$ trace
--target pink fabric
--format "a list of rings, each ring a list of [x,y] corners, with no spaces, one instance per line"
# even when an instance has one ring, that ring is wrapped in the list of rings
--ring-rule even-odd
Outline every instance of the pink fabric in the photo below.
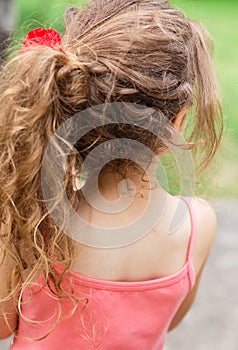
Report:
[[[194,285],[195,278],[192,260],[197,229],[194,213],[190,210],[192,227],[186,263],[178,272],[167,277],[141,282],[120,282],[99,280],[72,273],[69,279],[64,281],[66,288],[70,289],[70,279],[74,282],[76,296],[83,298],[79,302],[75,313],[71,315],[73,303],[68,300],[62,300],[62,317],[57,327],[55,324],[60,311],[59,303],[52,294],[47,286],[43,287],[44,281],[42,276],[36,284],[28,288],[23,295],[22,313],[25,319],[20,316],[18,336],[14,340],[11,350],[88,350],[92,349],[105,350],[162,350],[169,325],[181,303]],[[55,328],[46,339],[38,341],[30,341],[23,337],[37,338],[44,337],[55,325]],[[83,314],[83,326],[81,321],[82,309],[86,305]]]

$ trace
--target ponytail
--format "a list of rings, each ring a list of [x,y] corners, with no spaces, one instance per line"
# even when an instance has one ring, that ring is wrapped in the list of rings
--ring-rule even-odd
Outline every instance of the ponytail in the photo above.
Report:
[[[46,281],[52,280],[55,294],[59,296],[65,293],[61,286],[61,277],[55,274],[54,266],[56,257],[64,267],[65,271],[68,271],[73,261],[74,254],[72,241],[58,229],[46,210],[42,196],[40,174],[43,155],[50,139],[53,134],[68,113],[72,113],[73,108],[77,109],[85,99],[84,95],[86,80],[83,67],[71,56],[62,51],[58,51],[46,46],[35,46],[15,58],[3,67],[0,78],[0,213],[1,217],[0,238],[0,255],[12,261],[12,273],[19,282],[12,290],[15,295],[19,295],[24,287],[36,279],[40,273],[44,273]],[[78,78],[76,94],[69,85]],[[9,275],[9,282],[13,279]]]

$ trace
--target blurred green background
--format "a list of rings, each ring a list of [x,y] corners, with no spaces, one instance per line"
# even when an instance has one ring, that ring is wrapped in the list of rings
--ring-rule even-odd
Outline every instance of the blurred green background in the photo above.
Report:
[[[223,103],[223,108],[225,120],[225,133],[222,146],[217,158],[216,171],[211,173],[211,177],[216,173],[216,187],[213,191],[214,195],[218,197],[238,197],[238,158],[237,156],[238,148],[238,71],[237,67],[238,61],[238,1],[230,0],[172,0],[171,2],[176,6],[180,8],[191,18],[202,22],[213,36],[215,43],[215,54],[214,59],[222,89]],[[78,0],[65,1],[65,0],[20,0],[16,2],[18,35],[23,38],[29,30],[39,26],[47,27],[52,26],[59,31],[63,31],[63,19],[62,15],[65,9],[71,5],[80,6],[86,2]]]

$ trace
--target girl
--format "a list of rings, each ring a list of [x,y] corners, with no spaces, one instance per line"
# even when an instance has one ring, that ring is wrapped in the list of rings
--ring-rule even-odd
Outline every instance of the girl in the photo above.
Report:
[[[65,13],[66,29],[62,41],[56,31],[38,29],[29,33],[20,52],[6,64],[1,73],[0,90],[0,201],[1,208],[0,255],[0,339],[15,334],[11,350],[63,349],[142,349],[163,349],[166,333],[177,325],[189,309],[194,299],[203,269],[212,245],[216,228],[216,219],[212,208],[204,200],[172,196],[165,192],[159,184],[155,186],[156,171],[154,155],[160,156],[168,151],[170,144],[182,152],[184,161],[192,148],[199,171],[209,164],[219,144],[222,130],[221,114],[216,82],[212,69],[209,51],[209,36],[201,26],[189,20],[179,11],[174,9],[164,0],[95,0],[83,9],[70,9]],[[174,141],[174,134],[182,130],[187,114],[192,109],[186,148]],[[154,203],[150,208],[159,218],[154,226],[145,214],[151,197]],[[127,205],[121,210],[111,209],[121,196]],[[183,210],[182,218],[171,234],[171,224]],[[69,205],[84,224],[74,221],[68,209]],[[79,138],[72,143],[67,135],[75,131]],[[107,232],[110,239],[106,241],[101,240],[100,231]],[[125,142],[127,155],[120,156],[121,147]],[[132,234],[131,223],[137,223],[138,232]],[[115,139],[121,141],[118,148],[113,147]],[[66,125],[63,135],[59,130],[62,125]],[[143,146],[133,150],[132,143]],[[99,153],[95,152],[102,145],[106,145]],[[145,149],[150,150],[144,159]],[[141,228],[144,223],[150,228]],[[94,228],[99,236],[93,235]],[[134,142],[126,144],[126,139]]]

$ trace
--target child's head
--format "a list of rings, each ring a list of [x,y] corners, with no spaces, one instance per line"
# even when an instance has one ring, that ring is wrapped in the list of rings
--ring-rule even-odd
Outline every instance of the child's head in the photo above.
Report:
[[[2,71],[0,83],[0,155],[1,217],[6,224],[1,239],[15,260],[16,271],[22,275],[24,269],[34,270],[35,260],[39,261],[34,272],[40,269],[51,275],[53,268],[53,257],[57,256],[67,272],[71,264],[73,252],[70,239],[58,230],[47,214],[43,205],[40,184],[40,173],[42,158],[51,136],[60,124],[82,110],[100,104],[114,102],[129,102],[150,107],[158,111],[176,125],[177,115],[184,116],[189,109],[193,107],[193,115],[191,119],[189,143],[199,141],[203,156],[200,166],[208,164],[215,152],[219,143],[221,129],[217,126],[220,119],[216,80],[213,73],[209,51],[207,47],[209,36],[202,27],[186,18],[180,11],[171,8],[166,0],[95,0],[83,9],[69,9],[65,16],[66,27],[61,50],[46,46],[35,46],[18,55],[7,64]],[[126,137],[146,144],[153,152],[158,151],[159,141],[145,130],[121,125],[101,128],[92,132],[77,142],[76,148],[84,159],[90,147],[108,139]],[[60,289],[60,281],[55,279],[56,288]],[[26,257],[26,248],[31,252]]]
[[[81,66],[78,71],[74,71],[74,84],[68,78],[64,86],[65,91],[81,86],[80,98],[75,101],[68,102],[70,108],[75,107],[70,113],[107,102],[119,101],[135,103],[147,106],[159,111],[172,122],[176,125],[176,118],[181,111],[186,111],[193,107],[194,113],[190,123],[190,136],[187,141],[201,141],[200,152],[202,156],[199,164],[201,168],[209,163],[216,150],[219,143],[219,132],[216,128],[219,113],[218,88],[212,68],[209,50],[212,44],[209,34],[198,24],[187,19],[181,12],[171,8],[167,1],[99,1],[93,2],[83,10],[69,9],[65,16],[66,20],[66,30],[63,41],[67,52],[73,53],[76,60]],[[112,132],[110,128],[106,128],[105,133],[100,130],[98,135],[100,139],[114,137],[127,137],[146,143],[154,152],[158,146],[158,140],[144,131],[131,130],[126,127],[125,131],[115,132],[115,126]],[[91,140],[86,140],[86,147],[90,146],[96,138],[94,134]],[[78,146],[80,153],[85,146],[83,141]],[[71,75],[73,71],[69,69]]]

